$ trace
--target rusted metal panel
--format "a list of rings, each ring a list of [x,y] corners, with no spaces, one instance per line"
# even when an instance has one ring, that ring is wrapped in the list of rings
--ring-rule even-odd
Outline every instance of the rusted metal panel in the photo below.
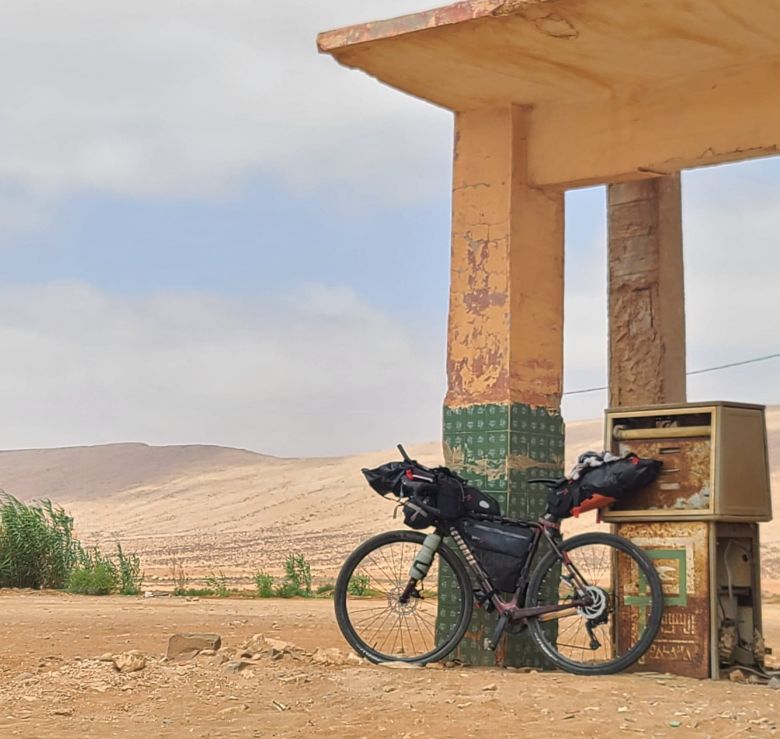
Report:
[[[711,625],[710,600],[710,567],[709,542],[712,524],[705,522],[632,522],[618,524],[617,533],[638,545],[649,555],[661,577],[664,590],[665,606],[661,627],[654,643],[633,669],[666,672],[696,678],[710,677]],[[616,570],[618,600],[617,643],[622,648],[636,639],[638,628],[647,614],[648,588],[636,572],[631,571],[631,562],[620,556]]]
[[[662,460],[664,465],[658,479],[650,486],[616,503],[613,507],[615,511],[636,510],[668,510],[705,512],[711,509],[712,501],[711,490],[712,448],[710,439],[703,438],[687,439],[673,439],[639,440],[619,443],[619,453],[633,452],[641,457]]]

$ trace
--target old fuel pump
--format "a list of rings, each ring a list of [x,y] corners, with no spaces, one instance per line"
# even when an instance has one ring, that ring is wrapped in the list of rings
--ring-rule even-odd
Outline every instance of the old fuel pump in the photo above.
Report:
[[[700,678],[718,678],[724,670],[737,665],[762,670],[767,652],[762,635],[761,608],[759,523],[772,520],[771,499],[764,406],[714,402],[615,409],[606,411],[606,448],[619,455],[629,452],[662,460],[665,466],[656,482],[638,494],[615,504],[602,516],[622,535],[642,547],[655,562],[665,588],[665,612],[659,635],[636,669],[653,670]],[[643,616],[642,582],[635,591],[619,593],[618,640],[630,638],[632,628]]]

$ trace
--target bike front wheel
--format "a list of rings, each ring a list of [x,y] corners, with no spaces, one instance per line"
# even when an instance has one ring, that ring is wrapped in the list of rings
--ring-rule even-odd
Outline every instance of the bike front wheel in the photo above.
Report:
[[[649,648],[659,629],[663,610],[663,594],[660,579],[651,561],[644,552],[626,539],[606,533],[592,533],[574,537],[560,544],[563,562],[555,551],[548,552],[535,569],[529,582],[526,600],[526,607],[577,603],[570,608],[529,620],[528,624],[531,635],[545,655],[557,666],[569,672],[584,675],[604,675],[622,671],[637,661]]]
[[[337,580],[334,595],[337,622],[345,638],[358,654],[375,663],[397,661],[423,664],[440,660],[452,651],[464,636],[470,620],[473,606],[473,597],[468,575],[463,564],[451,549],[442,542],[434,556],[427,576],[417,584],[413,596],[402,602],[402,596],[410,580],[410,568],[426,536],[414,531],[395,531],[381,534],[366,541],[347,558]]]

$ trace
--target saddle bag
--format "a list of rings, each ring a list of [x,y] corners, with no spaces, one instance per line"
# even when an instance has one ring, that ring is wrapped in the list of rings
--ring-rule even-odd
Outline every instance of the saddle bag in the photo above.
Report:
[[[653,482],[659,475],[662,465],[658,460],[640,458],[632,452],[622,457],[600,462],[597,466],[581,466],[575,479],[567,479],[548,493],[548,512],[559,518],[575,517],[589,510],[601,509],[642,489]],[[597,461],[602,460],[602,455],[590,453],[580,458],[581,463],[585,457],[591,457]]]

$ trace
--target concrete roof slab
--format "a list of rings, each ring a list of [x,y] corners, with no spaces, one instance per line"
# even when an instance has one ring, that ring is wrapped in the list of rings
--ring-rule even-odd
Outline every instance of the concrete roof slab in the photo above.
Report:
[[[318,39],[320,51],[333,55],[341,64],[362,70],[393,87],[455,111],[510,103],[523,105],[556,104],[613,97],[627,92],[669,85],[683,77],[705,77],[710,73],[715,84],[720,72],[738,67],[763,67],[780,59],[780,3],[757,0],[512,0],[469,0],[444,7],[389,20],[363,24],[321,34]]]

